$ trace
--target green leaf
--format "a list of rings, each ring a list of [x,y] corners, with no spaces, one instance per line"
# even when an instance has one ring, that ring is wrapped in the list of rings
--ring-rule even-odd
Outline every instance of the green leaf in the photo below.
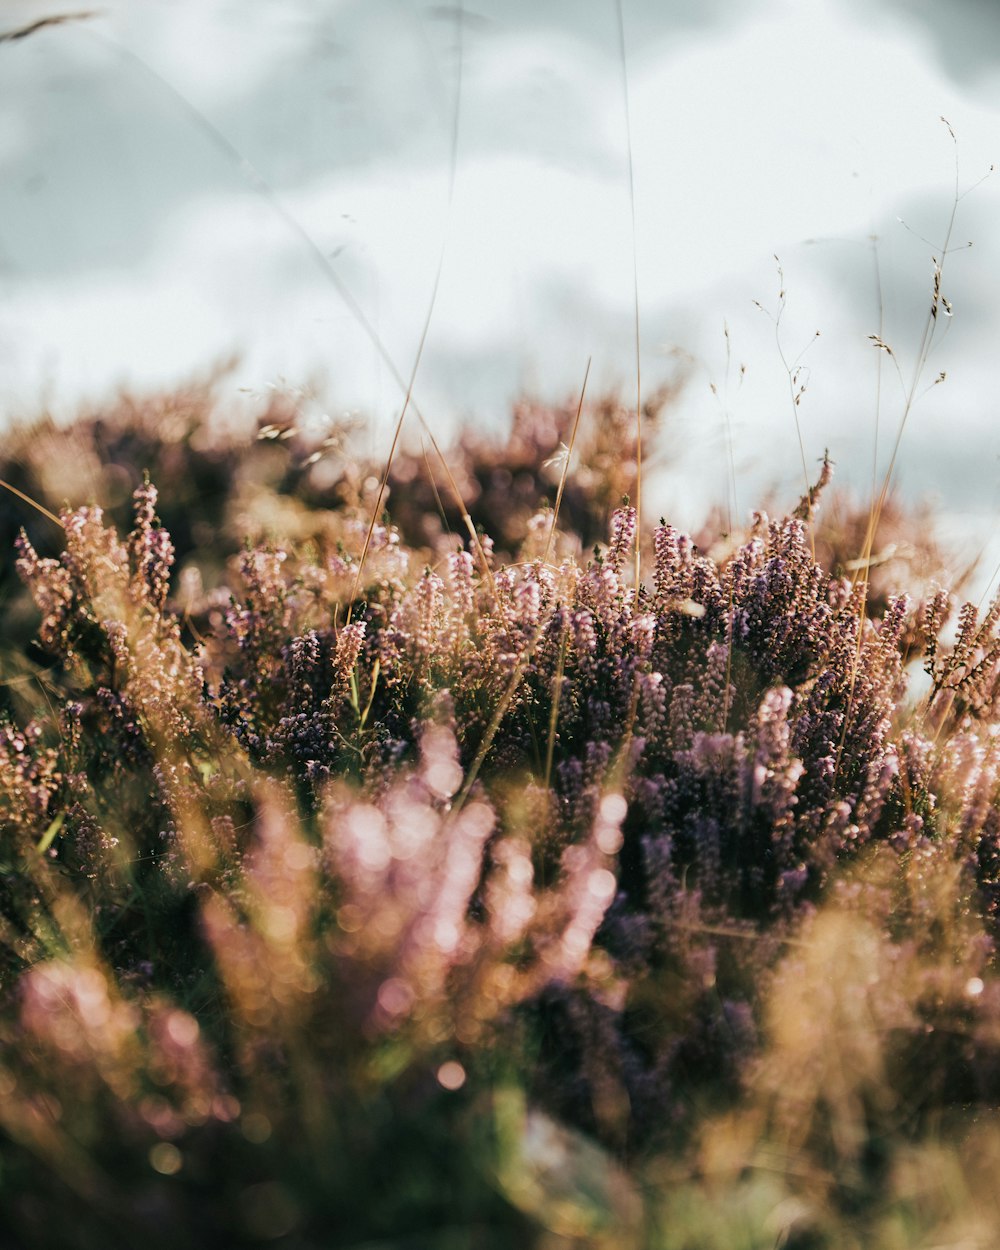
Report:
[[[64,822],[65,812],[60,812],[50,823],[42,837],[36,845],[36,850],[39,855],[44,855],[50,847],[61,829]]]

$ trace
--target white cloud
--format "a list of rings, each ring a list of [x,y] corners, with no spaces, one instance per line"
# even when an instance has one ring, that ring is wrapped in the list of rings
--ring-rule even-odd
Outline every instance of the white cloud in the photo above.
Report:
[[[669,370],[661,352],[678,345],[703,363],[684,406],[685,453],[704,464],[702,476],[678,480],[677,491],[717,490],[721,414],[706,385],[724,374],[723,320],[729,321],[734,362],[752,366],[731,412],[740,458],[766,445],[762,471],[798,481],[798,453],[772,327],[750,302],[776,303],[773,251],[782,255],[789,292],[783,339],[792,356],[821,329],[808,358],[814,374],[801,414],[810,462],[829,444],[836,458],[860,463],[868,455],[874,374],[867,334],[878,327],[874,299],[856,307],[857,275],[870,229],[910,200],[941,206],[913,227],[937,232],[950,210],[955,153],[938,115],[948,115],[959,138],[965,185],[991,160],[998,112],[962,95],[905,27],[866,26],[829,0],[773,0],[753,19],[635,52],[630,68],[643,336],[649,383]],[[502,412],[509,394],[527,379],[558,398],[578,387],[587,357],[595,356],[594,384],[627,383],[632,371],[632,252],[620,80],[613,56],[600,79],[595,54],[514,30],[472,54],[464,87],[462,142],[454,205],[448,215],[446,143],[437,150],[437,164],[403,164],[397,154],[304,182],[283,201],[355,294],[404,376],[411,368],[445,235],[445,266],[417,394],[443,420],[470,407]],[[236,382],[258,388],[279,376],[296,380],[325,368],[337,401],[388,415],[400,396],[376,350],[316,267],[305,242],[250,191],[198,196],[161,225],[148,259],[128,274],[79,274],[71,283],[11,279],[0,309],[5,391],[27,398],[49,383],[58,397],[97,392],[126,375],[136,384],[164,384],[240,347],[247,358]],[[264,5],[242,24],[222,2],[207,6],[147,4],[129,9],[124,32],[182,90],[217,103],[247,92],[303,33],[294,8]],[[958,324],[947,367],[957,383],[936,391],[925,406],[954,431],[983,427],[990,417],[975,406],[998,327]],[[880,245],[889,313],[914,289],[908,266],[930,273],[926,247],[901,232]],[[974,193],[985,211],[1000,197],[1000,178]],[[828,236],[845,241],[802,250],[802,240]]]

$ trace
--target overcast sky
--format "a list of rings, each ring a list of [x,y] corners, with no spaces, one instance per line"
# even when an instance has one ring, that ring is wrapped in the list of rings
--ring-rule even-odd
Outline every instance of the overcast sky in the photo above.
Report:
[[[881,447],[890,445],[911,380],[938,259],[959,188],[953,248],[944,261],[943,292],[955,310],[927,363],[903,444],[900,485],[914,497],[935,490],[952,512],[1000,506],[996,365],[1000,328],[1000,174],[971,189],[1000,157],[1000,5],[972,0],[622,0],[630,128],[615,0],[469,0],[461,7],[396,0],[109,0],[96,16],[0,44],[0,419],[49,404],[62,415],[126,382],[140,389],[182,381],[236,351],[242,360],[221,393],[317,383],[328,411],[357,410],[387,431],[402,400],[392,372],[410,373],[441,258],[441,277],[416,391],[425,415],[443,432],[464,418],[501,424],[519,392],[560,400],[577,391],[592,356],[591,387],[635,395],[633,240],[628,153],[631,135],[643,387],[687,373],[665,451],[677,470],[662,489],[682,522],[724,491],[724,430],[733,432],[741,512],[768,480],[793,496],[803,477],[785,361],[800,357],[808,387],[797,410],[810,468],[828,445],[844,479],[863,483],[871,472],[878,354],[868,337],[884,328]],[[0,33],[67,9],[41,0],[0,0]],[[774,255],[780,258],[786,302],[776,336],[780,285]]]

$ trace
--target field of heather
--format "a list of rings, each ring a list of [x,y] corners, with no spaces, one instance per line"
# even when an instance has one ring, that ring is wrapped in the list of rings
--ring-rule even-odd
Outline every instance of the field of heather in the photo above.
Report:
[[[0,1216],[4,1247],[504,1248],[991,1247],[1000,1237],[995,1175],[1000,1162],[1000,983],[995,970],[1000,872],[1000,602],[978,610],[938,588],[946,563],[927,521],[884,499],[874,560],[872,510],[837,494],[828,463],[794,510],[691,536],[638,515],[623,496],[637,465],[635,413],[611,397],[558,409],[522,404],[505,439],[466,435],[440,457],[401,449],[388,466],[367,462],[351,428],[312,442],[297,426],[293,402],[275,396],[249,429],[220,420],[210,383],[149,400],[126,398],[65,428],[42,422],[15,430],[3,446],[0,792]],[[668,395],[644,410],[650,454],[669,411]]]
[[[956,265],[976,227],[995,234],[993,169],[974,154],[995,144],[1000,27],[976,0],[934,5],[769,2],[425,5],[421,0],[143,5],[121,0],[81,12],[9,0],[0,41],[0,1250],[996,1250],[1000,1239],[1000,594],[967,517],[995,516],[993,386],[996,238]],[[943,144],[948,175],[914,170],[929,124]],[[316,385],[275,383],[276,362],[293,377],[328,368],[331,419]],[[173,380],[237,349],[247,353],[184,387]],[[955,307],[970,314],[968,337],[945,343]],[[931,485],[944,515],[914,501]]]

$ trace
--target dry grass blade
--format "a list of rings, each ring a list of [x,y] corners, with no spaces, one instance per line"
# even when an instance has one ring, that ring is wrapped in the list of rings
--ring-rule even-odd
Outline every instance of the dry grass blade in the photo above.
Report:
[[[731,366],[731,342],[728,323],[724,321],[724,333],[726,357],[725,394],[722,404],[722,409],[727,456],[727,487],[726,491],[727,523],[727,537],[730,541],[734,532],[735,518],[738,510],[737,497],[737,480],[729,402],[729,381]],[[727,612],[727,661],[720,731],[725,733],[729,718],[733,656],[734,589],[730,581],[729,601]],[[746,367],[741,366],[741,381]],[[714,382],[711,389],[717,395]]]
[[[402,431],[406,408],[405,403],[395,428],[389,454],[383,472],[356,572],[351,595],[351,601],[348,608],[347,623],[351,623],[353,607],[359,592],[364,565],[369,551],[372,538],[386,490],[388,479],[400,436]]]
[[[554,680],[546,754],[544,784],[546,789],[550,788],[555,743],[563,685],[564,668],[568,642],[568,629],[564,627],[561,640],[556,672]],[[591,363],[589,358],[568,448],[566,454],[555,505],[553,520],[543,562],[547,563],[556,528],[561,501],[579,425]],[[630,737],[636,709],[638,686],[633,689],[633,697],[629,719],[629,728],[625,737]],[[638,566],[636,572],[636,591],[638,594]],[[637,558],[639,548],[637,535]]]
[[[414,387],[428,336],[441,278],[447,239],[447,230],[439,256],[432,290],[403,404],[395,429],[389,453],[380,483],[357,569],[348,612],[348,623],[350,623],[353,604],[357,598],[364,566],[381,509],[391,470],[407,412],[411,406],[417,411],[412,399]],[[421,423],[427,428],[423,416],[418,413]]]
[[[475,756],[465,776],[464,782],[453,803],[450,814],[452,821],[458,816],[469,796],[498,731],[544,630],[545,622],[541,622],[537,628],[534,636],[519,656],[509,683],[495,710]]]
[[[904,391],[902,411],[880,489],[875,489],[876,472],[873,464],[873,495],[863,548],[857,562],[858,571],[852,581],[862,584],[862,596],[859,610],[863,625],[872,557],[880,523],[891,489],[904,433],[910,416],[919,394],[918,388],[936,339],[939,324],[938,311],[942,306],[950,318],[951,306],[941,293],[945,260],[953,250],[963,250],[969,244],[952,247],[959,203],[993,171],[994,167],[963,193],[960,189],[960,175],[956,134],[946,118],[940,117],[955,147],[955,176],[953,200],[943,240],[937,254],[932,256],[934,271],[932,300],[925,319],[909,386]],[[861,659],[863,629],[859,627],[857,644],[851,678],[851,690],[838,748],[835,772],[839,770],[847,738],[854,698],[854,690]],[[899,371],[899,365],[891,348],[884,340],[884,317],[880,274],[878,270],[876,252],[876,275],[879,286],[879,334],[869,336],[878,351],[879,366],[877,399],[881,398],[881,365],[883,352],[891,358]]]
[[[555,534],[562,500],[567,479],[581,417],[592,360],[591,356],[587,362],[584,379],[571,433],[569,444],[566,451],[554,506],[552,522],[543,557],[543,563],[548,563]]]
[[[61,528],[64,528],[61,520],[49,510],[37,501],[11,484],[1,479],[0,480],[0,487],[4,488],[38,511],[48,519]]]
[[[70,13],[53,15],[38,19],[22,27],[17,28],[11,31],[0,32],[0,43],[13,42],[25,39],[39,31],[50,27],[87,19],[101,15],[103,10],[90,10]]]
[[[642,479],[642,416],[641,349],[635,197],[629,86],[628,78],[623,0],[617,0],[616,9],[617,13],[626,133],[631,235],[633,292],[636,390],[636,471],[635,494],[636,522],[635,547],[635,595],[638,602],[641,577],[641,545],[642,523],[641,493]]]
[[[568,629],[564,625],[553,685],[553,690],[546,755],[544,779],[544,786],[546,790],[550,789],[556,735],[559,716],[559,709],[564,679],[565,662],[569,636]]]
[[[885,304],[877,237],[873,234],[872,241],[879,325],[878,333],[869,337],[879,350],[876,354],[876,380],[874,433],[872,463],[871,496],[868,525],[863,551],[851,570],[854,584],[860,579],[863,590],[858,612],[864,617],[873,560],[872,555],[881,503],[878,492],[878,460],[882,391],[882,371],[885,357],[892,359],[898,374],[899,366],[891,349],[884,341],[885,327]],[[848,709],[853,706],[864,632],[859,628],[848,695]],[[836,758],[836,770],[839,770],[846,739],[848,717],[845,718]]]
[[[499,602],[491,565],[487,556],[480,537],[465,504],[451,468],[427,422],[421,416],[420,420],[426,434],[444,470],[453,499],[459,511],[486,580],[489,584],[495,602]]]
[[[428,336],[440,285],[449,233],[447,220],[438,260],[431,295],[410,377],[405,389],[404,403],[396,427],[357,569],[348,616],[348,622],[359,590],[364,566],[381,507],[406,414],[411,406],[443,465],[456,503],[462,515],[484,574],[494,591],[492,571],[453,475],[429,425],[413,399],[413,391]],[[452,125],[449,170],[448,217],[452,211],[456,175],[461,111],[462,69],[463,6],[459,4],[454,10],[458,58],[455,104]],[[380,353],[397,378],[401,380],[378,335],[362,315],[360,320]],[[342,291],[342,284],[337,279],[337,290]]]
[[[455,811],[460,810],[469,794],[529,662],[545,628],[544,620],[538,626],[530,643],[519,659],[506,690],[496,708],[455,804]],[[564,461],[554,509],[553,522],[549,534],[542,563],[548,563],[563,493],[582,412],[592,357],[588,359],[570,440]],[[559,678],[556,682],[551,713],[546,758],[546,787],[550,778],[562,682],[562,667],[564,663],[567,638],[564,632],[559,661]],[[480,551],[481,546],[468,514],[463,514]],[[494,601],[499,602],[491,570],[489,570]],[[485,567],[490,568],[483,555]]]
[[[782,343],[781,326],[786,307],[787,297],[784,272],[780,257],[775,256],[779,286],[777,311],[772,313],[755,299],[753,304],[770,319],[774,326],[775,343],[779,358],[787,377],[790,400],[803,478],[806,506],[805,520],[808,526],[812,554],[814,561],[816,556],[815,531],[811,505],[811,486],[806,453],[799,415],[800,404],[808,388],[808,369],[801,364],[803,358],[820,334],[818,329],[793,360],[789,360]]]
[[[447,230],[440,254],[433,288],[411,376],[406,380],[375,327],[326,255],[266,179],[213,122],[145,61],[126,48],[114,43],[120,54],[157,82],[187,114],[208,139],[240,172],[247,182],[306,247],[323,276],[333,287],[371,343],[405,398],[366,540],[355,589],[355,598],[364,562],[378,515],[405,414],[410,409],[416,415],[444,466],[487,580],[492,584],[492,573],[463,501],[435,437],[413,394],[414,385],[427,336],[440,282],[447,239]],[[456,101],[456,115],[451,138],[451,170],[449,180],[449,203],[453,191],[458,142],[458,117],[460,105],[461,77],[459,72]],[[456,23],[460,54],[463,25],[459,5]]]

